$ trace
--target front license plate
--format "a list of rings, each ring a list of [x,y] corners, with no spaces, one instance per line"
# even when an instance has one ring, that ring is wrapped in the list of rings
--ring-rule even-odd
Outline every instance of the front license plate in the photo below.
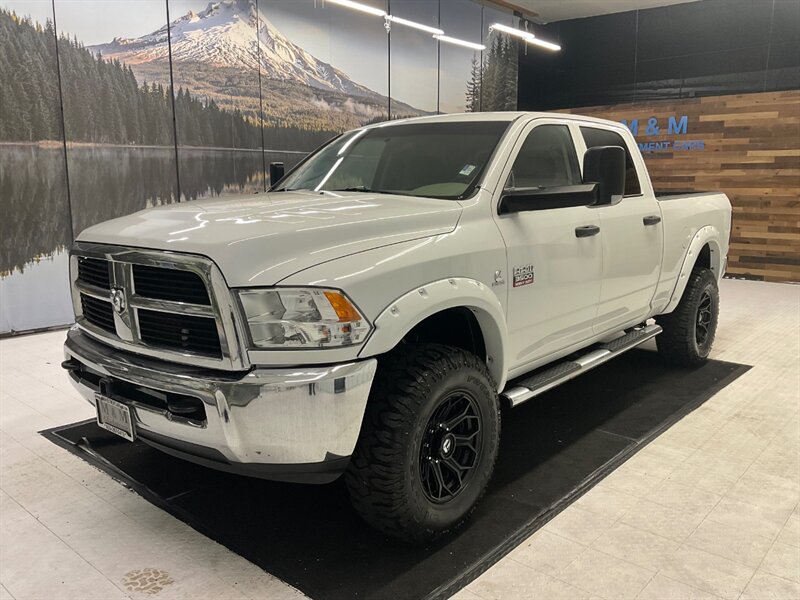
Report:
[[[132,415],[130,407],[124,404],[96,393],[97,422],[99,426],[130,441],[134,441],[135,437]]]

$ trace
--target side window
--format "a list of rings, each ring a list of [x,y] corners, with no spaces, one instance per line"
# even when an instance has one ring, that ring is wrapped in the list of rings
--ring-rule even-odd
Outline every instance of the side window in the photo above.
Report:
[[[527,187],[549,187],[581,184],[581,176],[574,146],[568,127],[564,125],[540,125],[531,132],[524,142],[516,158],[509,176],[508,187],[522,188]]]
[[[580,127],[587,149],[599,146],[620,146],[625,150],[626,158],[626,178],[624,195],[628,196],[641,194],[641,188],[636,168],[628,147],[621,135],[615,132],[607,130],[588,127]]]

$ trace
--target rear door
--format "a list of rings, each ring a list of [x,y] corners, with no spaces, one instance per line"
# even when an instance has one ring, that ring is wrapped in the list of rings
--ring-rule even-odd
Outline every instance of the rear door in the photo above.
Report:
[[[585,146],[581,151],[595,146],[622,146],[626,152],[626,177],[625,192],[622,200],[615,204],[594,208],[599,215],[602,232],[603,261],[599,303],[595,327],[596,333],[601,334],[632,325],[649,314],[651,303],[659,277],[662,260],[663,236],[660,207],[654,195],[640,154],[629,146],[629,141],[609,124],[580,124],[581,139]]]
[[[493,214],[507,247],[508,327],[513,360],[512,369],[527,365],[588,339],[593,336],[593,323],[600,294],[600,280],[602,264],[601,236],[599,232],[600,214],[594,209],[582,206],[535,210],[498,215],[497,208],[501,190],[493,203]],[[559,119],[536,119],[525,128],[516,143],[501,178],[505,187],[549,187],[576,185],[581,183],[581,173],[573,137],[567,122]],[[577,237],[577,228],[591,228],[594,233]]]

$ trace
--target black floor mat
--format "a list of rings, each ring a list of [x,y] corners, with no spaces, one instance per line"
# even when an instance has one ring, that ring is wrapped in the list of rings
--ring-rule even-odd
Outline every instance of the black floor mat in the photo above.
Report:
[[[262,481],[216,472],[164,455],[141,442],[129,443],[97,427],[93,420],[43,432],[48,438],[108,472],[204,534],[317,600],[447,597],[460,589],[661,432],[750,368],[714,360],[692,371],[665,367],[654,352],[634,351],[503,415],[502,447],[494,476],[487,493],[469,523],[457,533],[426,548],[408,546],[383,538],[364,525],[349,505],[341,481],[325,486],[306,486]]]

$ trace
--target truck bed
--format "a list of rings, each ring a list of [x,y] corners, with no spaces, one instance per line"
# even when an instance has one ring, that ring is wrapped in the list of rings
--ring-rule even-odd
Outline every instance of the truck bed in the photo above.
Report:
[[[654,193],[658,201],[663,201],[684,199],[711,194],[715,192],[711,192],[688,190],[654,190]]]

